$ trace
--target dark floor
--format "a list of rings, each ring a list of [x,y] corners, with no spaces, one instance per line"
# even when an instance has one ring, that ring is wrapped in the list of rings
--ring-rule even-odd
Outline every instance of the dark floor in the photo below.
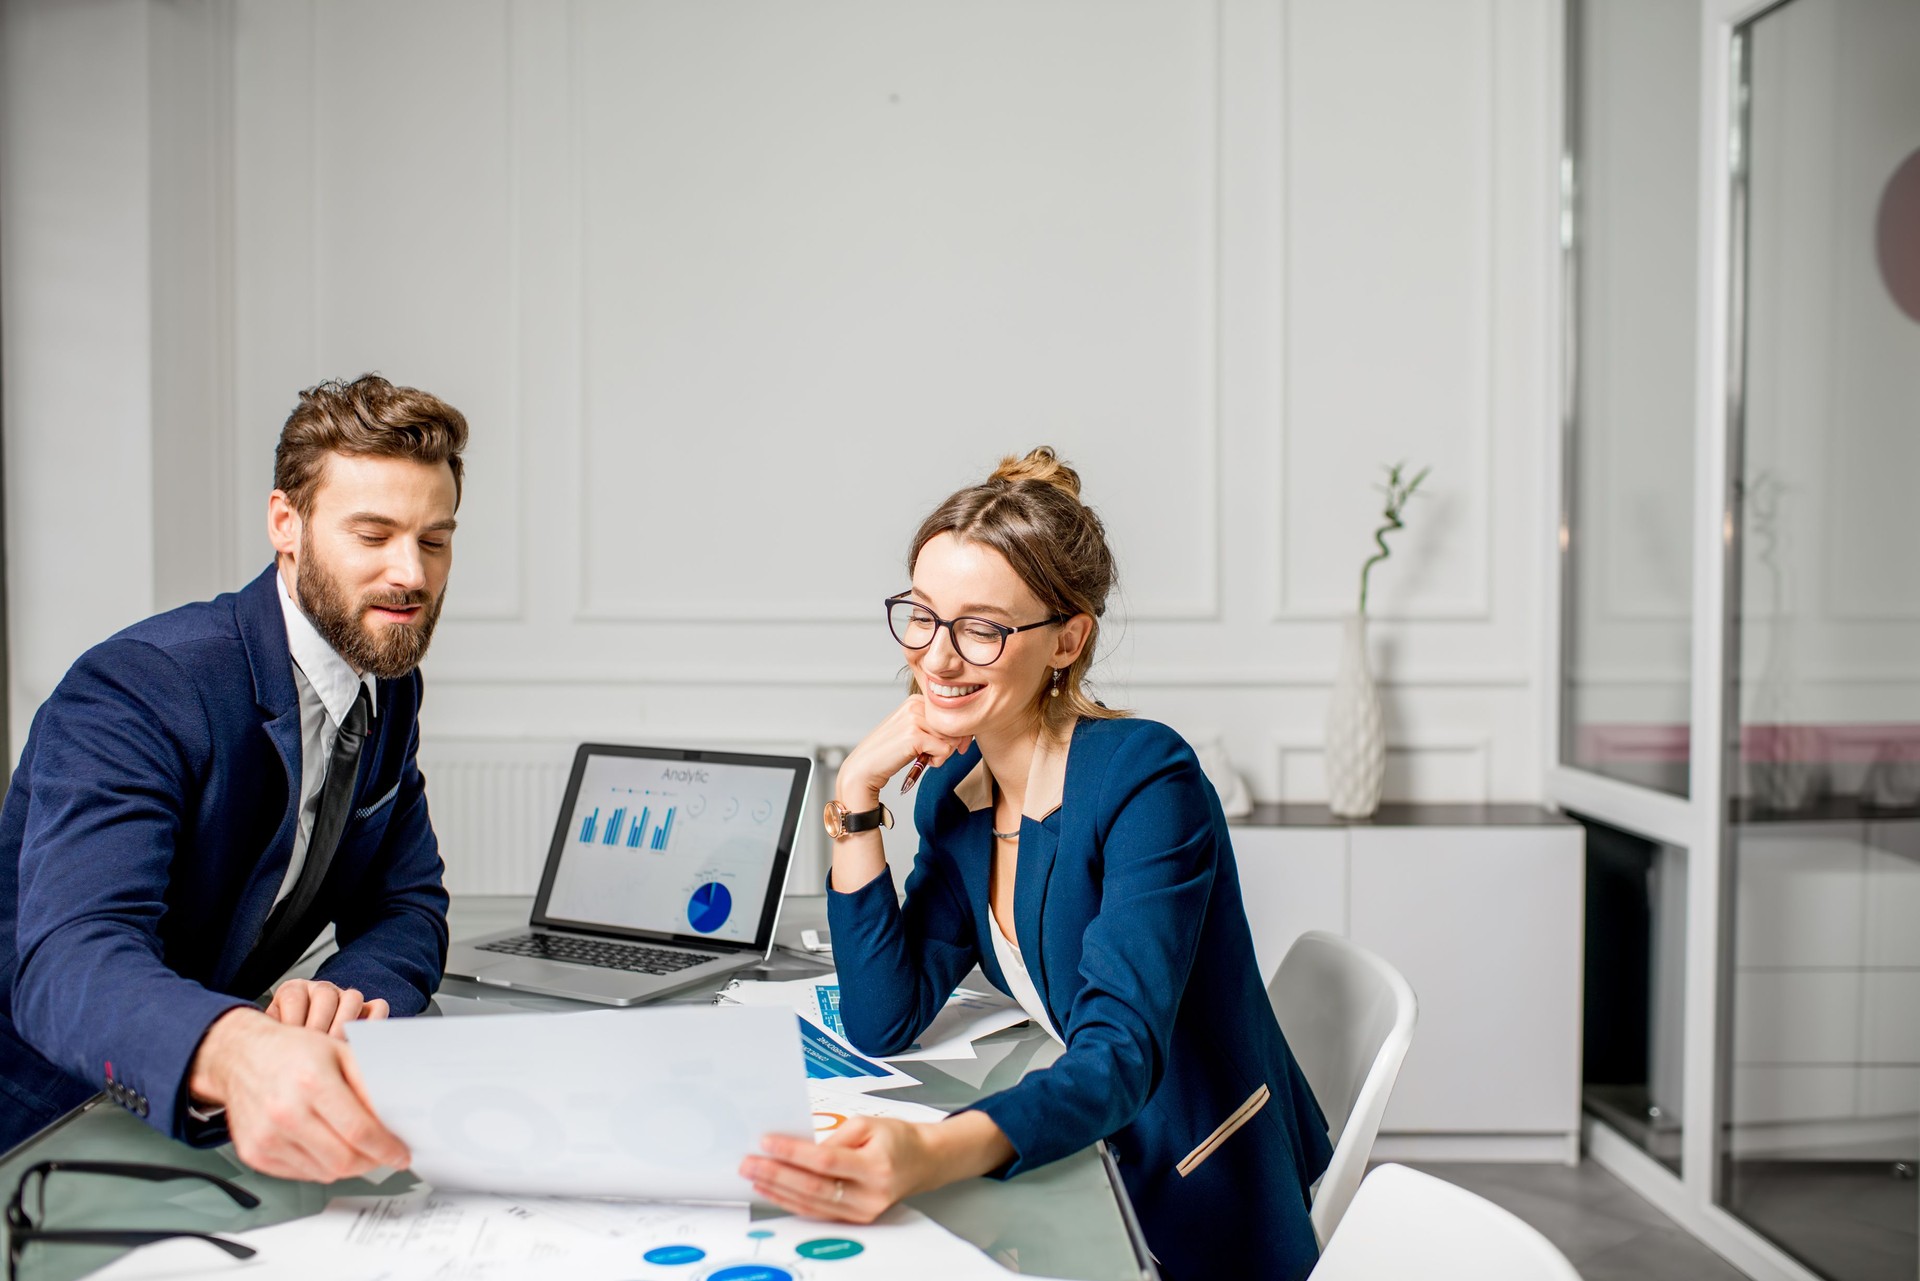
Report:
[[[1806,1162],[1747,1160],[1731,1163],[1728,1208],[1822,1275],[1852,1281],[1912,1281],[1920,1271],[1919,1190],[1907,1166],[1896,1167],[1891,1161]]]
[[[1744,1281],[1743,1275],[1608,1172],[1588,1159],[1576,1167],[1539,1164],[1425,1164],[1415,1167],[1494,1201],[1538,1229],[1568,1257],[1586,1281]]]

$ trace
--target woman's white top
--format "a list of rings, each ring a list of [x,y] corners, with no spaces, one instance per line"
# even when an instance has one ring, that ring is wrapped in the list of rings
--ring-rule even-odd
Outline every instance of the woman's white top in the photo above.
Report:
[[[995,956],[1012,995],[1036,1025],[1064,1046],[1064,1041],[1055,1028],[1027,969],[1019,945],[1004,935],[997,919],[989,906],[988,915],[992,924],[991,933]]]

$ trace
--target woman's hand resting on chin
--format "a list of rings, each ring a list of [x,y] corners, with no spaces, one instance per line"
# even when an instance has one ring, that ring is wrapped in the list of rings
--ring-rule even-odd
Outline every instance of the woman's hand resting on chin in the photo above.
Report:
[[[937,766],[969,745],[971,738],[956,739],[934,733],[926,725],[926,704],[923,695],[910,695],[851,751],[838,771],[835,797],[853,812],[872,810],[888,781],[918,755],[927,755],[929,766]]]

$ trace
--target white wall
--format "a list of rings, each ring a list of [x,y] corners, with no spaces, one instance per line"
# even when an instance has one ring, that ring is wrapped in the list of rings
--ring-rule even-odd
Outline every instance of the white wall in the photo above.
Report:
[[[4,172],[0,174],[0,336],[3,340],[7,539],[13,741],[17,751],[28,719],[60,673],[86,645],[151,609],[154,555],[151,264],[149,203],[148,13],[139,6],[25,0],[7,5],[0,78],[0,126],[4,127]]]
[[[1381,462],[1432,462],[1435,472],[1373,588],[1375,655],[1387,681],[1390,797],[1524,800],[1540,793],[1539,570],[1555,145],[1541,127],[1559,80],[1546,0],[1052,0],[1048,3],[620,3],[10,2],[6,12],[5,357],[16,752],[30,714],[74,655],[120,622],[250,576],[269,556],[260,526],[274,437],[300,386],[373,368],[451,399],[475,426],[453,593],[429,666],[428,755],[503,772],[543,796],[554,755],[581,737],[853,741],[900,696],[899,663],[878,618],[919,515],[1007,452],[1051,442],[1079,467],[1116,543],[1124,579],[1099,677],[1108,698],[1227,744],[1259,796],[1300,801],[1322,794],[1319,743],[1339,624],[1367,550]],[[438,822],[478,834],[505,784],[470,773],[435,805]],[[127,491],[83,517],[61,495],[98,484],[104,451],[75,422],[108,423]],[[89,281],[114,296],[61,328]]]

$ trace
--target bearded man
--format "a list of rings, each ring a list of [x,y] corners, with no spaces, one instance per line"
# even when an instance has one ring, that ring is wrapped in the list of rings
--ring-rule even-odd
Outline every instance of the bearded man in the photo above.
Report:
[[[10,1147],[101,1090],[161,1131],[202,1147],[230,1138],[247,1165],[281,1177],[329,1181],[408,1161],[405,1146],[378,1122],[361,1092],[342,1030],[351,1020],[419,1013],[440,981],[447,943],[442,867],[416,760],[422,660],[444,600],[468,429],[463,415],[436,397],[371,376],[305,390],[280,434],[267,522],[276,562],[242,590],[145,619],[85,653],[38,712],[0,815],[0,1150]],[[338,948],[311,980],[282,982],[263,1011],[258,1002],[331,923]]]

